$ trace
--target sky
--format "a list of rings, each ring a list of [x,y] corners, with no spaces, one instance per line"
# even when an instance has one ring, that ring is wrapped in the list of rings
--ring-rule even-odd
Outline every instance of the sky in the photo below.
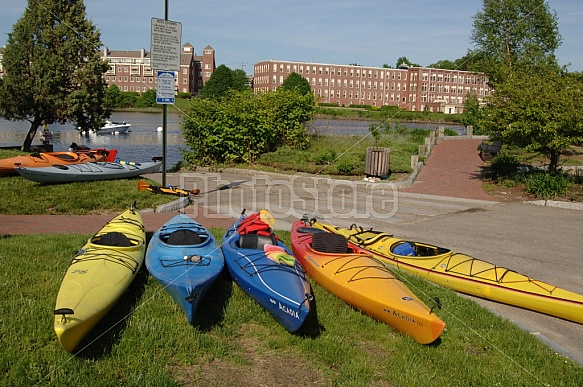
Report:
[[[202,49],[208,45],[214,47],[217,66],[223,64],[232,69],[242,69],[252,76],[254,63],[266,60],[298,61],[333,64],[351,64],[378,67],[388,64],[394,67],[398,58],[404,56],[414,63],[427,66],[440,60],[455,60],[465,55],[471,45],[470,40],[474,15],[482,8],[482,0],[411,0],[407,1],[383,0],[213,0],[204,2],[189,0],[168,0],[168,19],[182,23],[182,44],[188,42],[195,47],[196,55],[202,55]],[[165,0],[85,0],[87,16],[100,31],[102,44],[112,50],[150,50],[151,18],[165,19]],[[560,33],[564,41],[556,52],[560,65],[568,65],[569,71],[583,71],[583,3],[579,0],[548,0],[549,8],[557,13]],[[3,0],[0,15],[0,46],[4,46],[13,26],[23,14],[27,6],[27,0]]]

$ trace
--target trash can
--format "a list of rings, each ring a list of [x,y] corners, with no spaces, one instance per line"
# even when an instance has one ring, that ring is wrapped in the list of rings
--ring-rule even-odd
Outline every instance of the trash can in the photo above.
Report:
[[[389,176],[390,156],[390,149],[381,147],[370,147],[366,149],[365,168],[365,174],[368,176],[378,177],[380,178]]]

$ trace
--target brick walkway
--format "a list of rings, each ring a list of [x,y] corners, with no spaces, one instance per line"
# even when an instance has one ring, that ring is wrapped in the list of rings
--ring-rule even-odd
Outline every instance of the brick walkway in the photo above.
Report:
[[[442,141],[435,146],[426,163],[420,172],[412,187],[400,190],[406,192],[471,199],[496,201],[496,199],[485,192],[482,187],[481,173],[483,164],[476,147],[483,141],[479,139],[464,140],[466,139]]]
[[[60,233],[83,234],[93,234],[98,231],[117,214],[107,214],[104,215],[0,215],[0,235],[5,234],[15,235],[33,233]],[[212,227],[227,228],[233,223],[233,219],[214,215],[203,215],[202,211],[197,213],[193,207],[189,206],[184,210],[185,214],[191,217],[207,227]],[[166,212],[162,213],[148,212],[142,212],[146,231],[154,232],[158,229],[166,222],[179,212]]]
[[[484,192],[480,178],[481,169],[483,165],[478,153],[477,147],[481,140],[460,140],[445,140],[435,146],[426,164],[422,169],[412,187],[400,190],[406,192],[471,199],[496,201],[493,197]],[[58,233],[94,234],[116,215],[114,214],[106,215],[0,215],[0,234]],[[233,219],[205,213],[204,209],[196,206],[188,206],[184,212],[207,227],[214,227],[227,228],[232,224]],[[152,212],[142,212],[146,231],[154,232],[178,212],[156,213]]]

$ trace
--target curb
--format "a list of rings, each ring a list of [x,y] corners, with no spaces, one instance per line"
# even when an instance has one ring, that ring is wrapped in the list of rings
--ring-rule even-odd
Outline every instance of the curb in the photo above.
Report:
[[[157,206],[154,212],[160,213],[165,212],[169,212],[176,211],[183,208],[187,207],[190,203],[190,201],[189,197],[182,197],[178,199],[168,203]]]
[[[522,203],[537,205],[541,206],[554,207],[569,209],[576,210],[583,210],[583,203],[569,202],[558,201],[550,200],[538,200],[534,201],[526,201]]]

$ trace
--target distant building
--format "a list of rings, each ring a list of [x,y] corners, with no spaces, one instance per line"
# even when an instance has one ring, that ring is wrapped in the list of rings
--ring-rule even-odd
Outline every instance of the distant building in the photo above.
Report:
[[[448,114],[463,113],[465,97],[472,92],[481,101],[492,93],[484,74],[455,70],[447,70],[417,67],[395,69],[349,65],[342,65],[268,60],[254,64],[254,79],[253,86],[255,92],[276,90],[293,71],[307,79],[319,103],[329,103],[341,106],[360,105],[381,106],[397,106],[407,110],[418,111],[443,112]]]
[[[141,93],[156,87],[156,71],[150,67],[151,55],[144,48],[139,51],[113,51],[105,47],[100,54],[103,61],[107,60],[110,65],[108,71],[104,74],[105,80],[108,85],[114,84],[119,87],[121,91],[131,91]],[[189,43],[185,43],[182,47],[180,58],[180,71],[176,72],[176,92],[190,93],[194,95],[198,94],[215,69],[215,50],[210,46],[205,47],[201,56],[195,55],[194,47]]]

